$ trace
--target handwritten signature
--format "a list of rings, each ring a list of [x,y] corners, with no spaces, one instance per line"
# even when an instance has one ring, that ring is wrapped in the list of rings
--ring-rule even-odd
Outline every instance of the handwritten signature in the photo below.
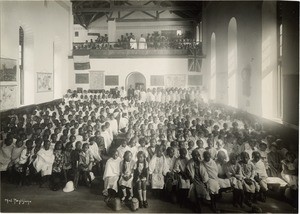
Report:
[[[32,201],[28,200],[21,199],[11,198],[9,199],[4,199],[4,200],[7,204],[20,205],[30,205]]]

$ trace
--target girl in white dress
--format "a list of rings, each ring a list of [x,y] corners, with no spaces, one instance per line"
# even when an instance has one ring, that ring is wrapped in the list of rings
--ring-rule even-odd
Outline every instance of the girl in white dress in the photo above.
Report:
[[[133,174],[135,163],[136,162],[132,160],[132,154],[129,150],[124,153],[123,160],[120,165],[121,177],[119,181],[119,184],[121,188],[123,195],[121,201],[124,201],[126,197],[127,193],[127,188],[130,192],[130,195],[127,200],[131,200],[133,196],[133,190],[132,186]]]

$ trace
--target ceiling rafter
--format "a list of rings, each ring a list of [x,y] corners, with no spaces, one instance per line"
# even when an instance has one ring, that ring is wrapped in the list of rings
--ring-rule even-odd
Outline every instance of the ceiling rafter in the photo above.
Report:
[[[133,5],[135,6],[116,6],[112,8],[84,8],[74,9],[78,12],[84,12],[88,13],[99,12],[105,12],[124,11],[130,11],[128,12],[135,11],[159,11],[163,10],[176,11],[181,11],[185,10],[198,11],[199,9],[195,7],[187,6],[184,7],[176,6],[162,7],[164,6],[142,6],[144,5],[139,6]]]
[[[72,4],[74,19],[75,23],[79,24],[86,28],[93,22],[99,18],[106,16],[107,19],[115,18],[119,22],[132,22],[155,21],[192,21],[197,22],[201,21],[202,17],[202,12],[203,3],[194,1],[176,1],[157,0],[139,1],[139,2],[128,0],[71,0]],[[125,19],[132,14],[137,11],[145,14],[150,18],[134,19]],[[179,18],[160,18],[160,14],[166,11],[176,14]],[[123,16],[120,15],[124,12]],[[117,16],[113,16],[114,13]]]

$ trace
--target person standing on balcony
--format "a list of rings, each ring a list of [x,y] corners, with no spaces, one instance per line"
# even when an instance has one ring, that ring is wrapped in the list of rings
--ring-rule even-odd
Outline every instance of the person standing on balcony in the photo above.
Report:
[[[146,40],[143,35],[142,33],[141,36],[139,40],[139,49],[147,49],[147,45]]]
[[[130,49],[137,49],[137,42],[134,35],[132,35],[130,39]]]

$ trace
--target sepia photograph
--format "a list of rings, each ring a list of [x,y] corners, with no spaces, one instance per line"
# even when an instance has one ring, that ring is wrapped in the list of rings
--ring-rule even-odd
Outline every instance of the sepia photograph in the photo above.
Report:
[[[193,0],[0,0],[0,213],[298,213],[299,117],[299,1]]]

